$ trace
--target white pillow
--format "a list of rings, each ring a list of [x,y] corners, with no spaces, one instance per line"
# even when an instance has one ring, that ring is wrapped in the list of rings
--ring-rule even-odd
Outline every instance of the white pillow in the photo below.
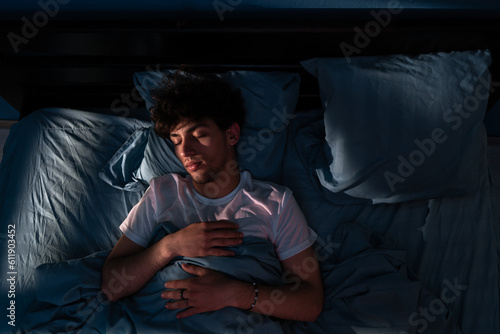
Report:
[[[322,185],[333,192],[344,192],[351,196],[370,199],[375,203],[385,202],[389,203],[420,199],[467,194],[478,190],[482,143],[484,135],[483,119],[489,95],[489,66],[492,60],[489,51],[465,51],[410,56],[402,55],[351,58],[349,64],[344,58],[316,58],[301,62],[303,67],[318,79],[324,112],[325,133],[324,154],[327,162],[317,170]]]
[[[246,119],[241,129],[240,140],[236,148],[238,161],[241,169],[249,171],[253,177],[257,179],[279,183],[281,179],[281,166],[285,149],[287,130],[287,126],[295,111],[300,85],[300,76],[296,73],[274,72],[230,71],[219,75],[224,81],[240,90],[247,110]],[[169,139],[164,139],[157,136],[153,129],[140,129],[125,143],[100,173],[101,178],[115,187],[131,191],[142,191],[148,186],[151,178],[170,173],[186,174],[185,170],[175,155],[173,146]],[[145,100],[148,110],[155,104],[151,96],[151,91],[158,88],[162,85],[164,76],[172,72],[150,71],[134,73],[134,81],[137,89],[141,96]]]

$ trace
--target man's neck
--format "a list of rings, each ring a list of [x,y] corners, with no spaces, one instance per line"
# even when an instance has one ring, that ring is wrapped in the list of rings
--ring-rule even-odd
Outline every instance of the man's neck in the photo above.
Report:
[[[241,175],[238,164],[234,163],[235,164],[228,164],[225,169],[219,172],[213,176],[213,181],[203,184],[197,183],[193,181],[193,186],[196,191],[201,195],[208,198],[213,199],[221,198],[230,194],[233,190],[237,188],[239,184],[241,179]]]

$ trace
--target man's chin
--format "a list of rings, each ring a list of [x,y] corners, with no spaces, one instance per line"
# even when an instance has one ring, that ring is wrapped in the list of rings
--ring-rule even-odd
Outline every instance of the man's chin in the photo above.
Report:
[[[194,183],[201,185],[205,185],[206,184],[214,181],[213,177],[212,177],[207,173],[203,173],[191,172],[189,174]]]

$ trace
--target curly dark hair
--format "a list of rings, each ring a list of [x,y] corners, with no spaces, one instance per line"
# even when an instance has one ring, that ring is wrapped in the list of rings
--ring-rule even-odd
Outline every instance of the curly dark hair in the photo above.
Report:
[[[182,69],[164,77],[163,86],[152,92],[152,97],[157,102],[151,110],[151,118],[154,123],[155,132],[162,138],[169,138],[171,131],[180,123],[186,121],[200,121],[207,118],[212,119],[223,132],[235,122],[241,127],[244,121],[246,112],[240,91],[235,89],[215,75],[194,73]]]

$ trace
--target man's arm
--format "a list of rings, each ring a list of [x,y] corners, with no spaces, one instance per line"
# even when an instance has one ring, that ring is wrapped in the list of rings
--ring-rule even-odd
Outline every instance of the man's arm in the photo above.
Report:
[[[148,248],[145,248],[137,244],[123,234],[106,260],[102,272],[101,288],[110,301],[115,301],[123,297],[134,293],[144,286],[146,282],[150,280],[158,270],[168,262],[166,262],[170,256],[162,246],[162,240]]]
[[[262,301],[261,298],[261,290],[259,286],[259,298],[253,311],[287,320],[307,321],[314,322],[322,311],[324,299],[322,280],[316,256],[311,246],[302,252],[281,262],[287,284],[281,287],[275,287],[265,286],[262,290]]]
[[[321,312],[323,305],[323,289],[321,276],[318,263],[313,249],[310,247],[294,256],[283,261],[284,280],[283,285],[275,286],[258,285],[258,299],[252,311],[282,319],[302,321],[315,321]],[[165,287],[174,291],[166,291],[162,293],[162,298],[175,300],[166,304],[166,309],[178,309],[190,307],[178,313],[178,318],[184,318],[199,313],[217,310],[229,306],[237,307],[243,309],[249,309],[254,301],[255,294],[253,285],[251,283],[232,280],[221,274],[211,270],[191,265],[183,265],[184,270],[199,277],[189,279],[166,282]],[[180,289],[184,289],[183,296],[187,300],[180,300]]]
[[[236,231],[239,226],[234,223],[226,221],[217,221],[215,222],[203,222],[191,224],[177,232],[166,236],[156,243],[147,248],[140,246],[124,235],[120,238],[105,262],[102,272],[101,288],[110,301],[115,301],[138,291],[162,268],[177,256],[199,257],[204,256],[233,256],[235,252],[219,248],[222,247],[238,245],[242,242],[242,233]]]

